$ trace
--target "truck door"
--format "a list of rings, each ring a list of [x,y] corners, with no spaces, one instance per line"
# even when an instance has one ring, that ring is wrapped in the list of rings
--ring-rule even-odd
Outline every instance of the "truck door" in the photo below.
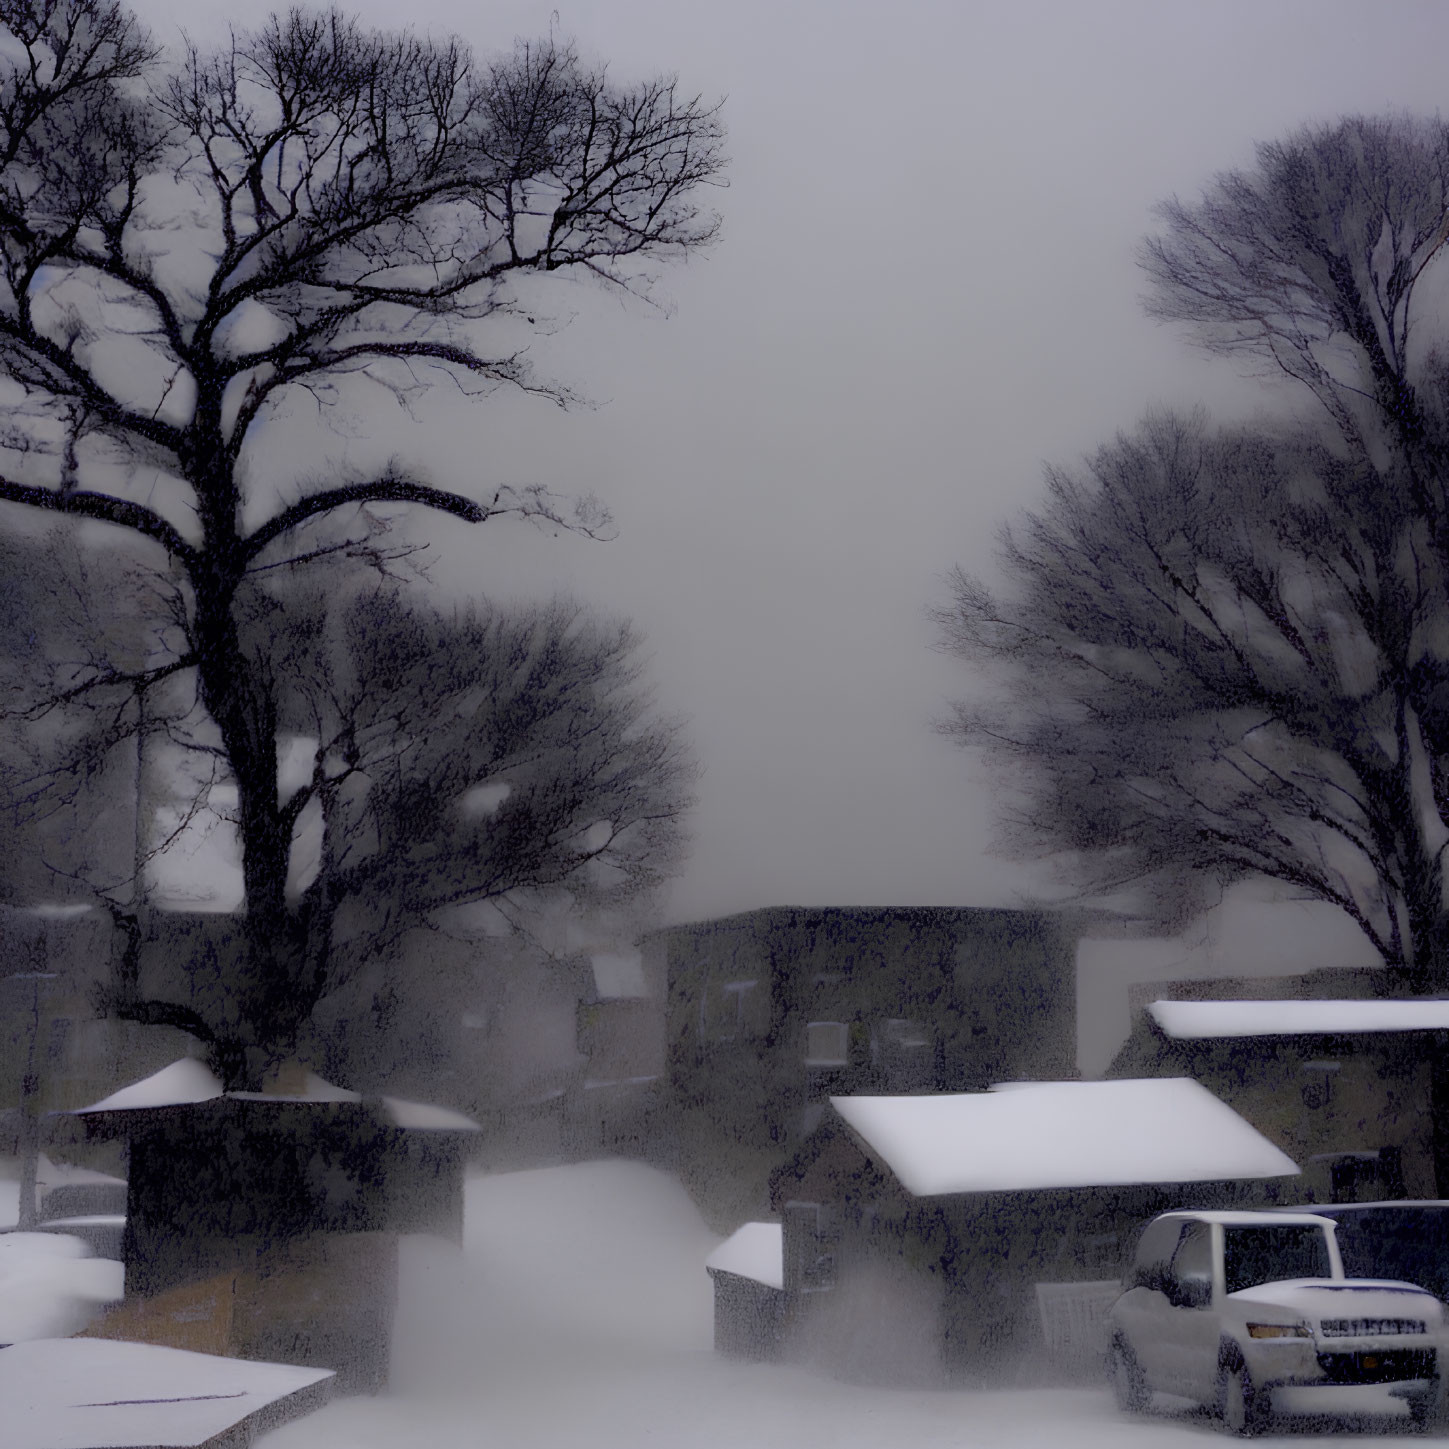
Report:
[[[1216,1259],[1214,1225],[1201,1221],[1189,1223],[1184,1229],[1169,1267],[1166,1290],[1168,1306],[1161,1319],[1164,1390],[1207,1403],[1215,1393],[1219,1325],[1213,1309]]]

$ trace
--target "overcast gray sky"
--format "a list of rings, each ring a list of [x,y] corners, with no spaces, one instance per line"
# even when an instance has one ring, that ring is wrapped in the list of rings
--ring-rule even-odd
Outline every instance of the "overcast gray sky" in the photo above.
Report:
[[[510,523],[436,530],[439,584],[520,595],[566,588],[605,609],[632,615],[647,634],[662,703],[688,717],[703,770],[692,859],[669,904],[678,919],[776,904],[980,904],[1012,901],[1031,881],[992,855],[990,789],[972,760],[930,730],[964,680],[958,665],[934,652],[926,612],[953,563],[988,570],[994,530],[1039,496],[1042,462],[1070,462],[1157,403],[1245,412],[1264,395],[1142,315],[1132,251],[1164,195],[1195,194],[1215,170],[1251,161],[1251,142],[1348,111],[1441,108],[1449,10],[1435,1],[1263,3],[848,3],[844,0],[598,0],[480,5],[457,0],[359,1],[349,7],[372,23],[458,32],[485,54],[556,26],[625,79],[673,69],[687,88],[726,98],[731,187],[713,195],[725,220],[717,249],[664,277],[670,317],[566,284],[554,299],[572,323],[538,348],[537,363],[599,404],[570,414],[516,395],[467,405],[442,389],[411,421],[382,407],[369,443],[329,443],[359,458],[371,447],[422,462],[448,487],[534,482],[601,495],[620,526],[615,542],[545,537]],[[168,42],[183,24],[203,43],[268,9],[213,0],[144,0],[137,8]]]

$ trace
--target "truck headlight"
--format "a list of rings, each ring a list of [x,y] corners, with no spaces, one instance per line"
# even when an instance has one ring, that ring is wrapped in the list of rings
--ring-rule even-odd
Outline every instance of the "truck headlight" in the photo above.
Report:
[[[1293,1324],[1250,1323],[1246,1324],[1249,1336],[1254,1339],[1305,1338],[1312,1338],[1311,1330],[1303,1323]]]

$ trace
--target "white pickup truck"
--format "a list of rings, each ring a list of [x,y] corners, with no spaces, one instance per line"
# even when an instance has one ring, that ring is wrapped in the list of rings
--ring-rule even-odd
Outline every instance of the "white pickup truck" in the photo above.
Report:
[[[1431,1293],[1407,1283],[1345,1278],[1331,1220],[1311,1213],[1186,1211],[1157,1216],[1142,1233],[1131,1273],[1109,1315],[1111,1374],[1118,1404],[1126,1410],[1146,1407],[1154,1390],[1189,1398],[1213,1408],[1231,1431],[1249,1435],[1267,1425],[1274,1388],[1377,1383],[1405,1400],[1414,1425],[1423,1426],[1437,1401],[1447,1310]]]

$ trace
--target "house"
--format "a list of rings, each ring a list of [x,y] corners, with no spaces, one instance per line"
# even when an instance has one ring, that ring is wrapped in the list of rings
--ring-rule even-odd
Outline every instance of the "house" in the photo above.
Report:
[[[705,1265],[712,1282],[714,1294],[714,1347],[717,1352],[746,1359],[769,1360],[778,1357],[784,1328],[787,1300],[784,1288],[782,1227],[778,1222],[750,1222],[741,1226],[710,1254]]]
[[[967,908],[807,908],[777,907],[658,931],[641,943],[646,967],[667,981],[666,1057],[671,1094],[684,1111],[703,1110],[729,1135],[764,1146],[796,1142],[817,1119],[828,1096],[854,1093],[960,1090],[1019,1075],[1063,1077],[1074,1073],[1074,934],[1066,918],[1054,912]]]
[[[663,1075],[663,982],[648,983],[637,953],[550,955],[522,935],[453,934],[422,930],[408,933],[390,955],[354,963],[346,982],[321,1000],[299,1047],[326,1075],[374,1096],[386,1092],[444,1103],[480,1121],[487,1130],[469,1149],[502,1166],[561,1159],[579,1134],[587,1147],[635,1144],[651,1135],[655,1091],[645,1079]],[[24,1102],[30,1119],[95,1102],[117,1083],[149,1076],[196,1047],[195,1039],[176,1029],[99,1016],[97,998],[121,970],[128,943],[105,910],[55,906],[42,911],[0,908],[0,949],[17,970],[0,978],[0,1152],[20,1150],[22,1085],[27,1075],[35,1089]],[[242,956],[241,919],[228,912],[158,910],[141,911],[129,960],[139,995],[189,1008],[206,1021],[219,1018]],[[82,1151],[52,1116],[49,1141],[58,1151]],[[592,1083],[582,1126],[566,1121],[571,1103]],[[115,1171],[120,1155],[92,1147],[86,1160]]]
[[[1075,922],[1057,911],[965,908],[775,908],[660,930],[640,943],[646,973],[666,983],[665,1050],[669,1143],[674,1166],[711,1223],[722,1233],[767,1212],[769,1172],[817,1125],[829,1096],[873,1092],[900,1093],[976,1089],[1009,1077],[1068,1077],[1075,1073]]]
[[[1331,1202],[1436,1196],[1431,1150],[1430,1059],[1438,1032],[1449,1030],[1449,1000],[1329,994],[1362,985],[1356,973],[1315,973],[1302,979],[1303,996],[1248,994],[1247,983],[1227,981],[1156,984],[1138,994],[1133,1031],[1110,1071],[1109,1076],[1187,1076],[1205,1085],[1304,1166],[1303,1201]],[[1258,993],[1271,986],[1282,993],[1285,982],[1253,983]]]
[[[110,981],[117,954],[116,934],[107,911],[78,904],[54,904],[23,908],[0,905],[0,1084],[0,1108],[7,1112],[0,1124],[0,1154],[15,1151],[24,1110],[36,1114],[64,1110],[93,1099],[126,1071],[153,1071],[185,1050],[189,1038],[174,1030],[98,1018],[95,997]]]
[[[665,1081],[665,980],[659,955],[647,959],[639,949],[594,952],[588,958],[587,984],[576,1005],[576,1048],[585,1068],[566,1101],[565,1141],[571,1155],[578,1156],[607,1152],[648,1158],[665,1150],[662,1091]]]
[[[559,1099],[585,1066],[577,1050],[576,1009],[589,984],[587,960],[575,955],[554,959],[521,935],[454,934],[417,929],[405,934],[391,954],[361,962],[349,983],[318,1005],[316,1033],[324,1072],[368,1092],[388,1090],[445,1102],[480,1119],[490,1142],[519,1124],[540,1117],[557,1153]]]
[[[111,1317],[109,1332],[210,1351],[312,1364],[336,1370],[346,1388],[378,1388],[385,1382],[397,1270],[397,1236],[414,1231],[462,1238],[463,1146],[477,1124],[447,1109],[390,1098],[365,1099],[292,1065],[260,1092],[227,1092],[202,1061],[185,1058],[72,1114],[93,1138],[125,1140],[129,1158],[124,1246],[126,1304]]]
[[[1158,1211],[1190,1204],[1222,1206],[1261,1200],[1278,1180],[1297,1178],[1297,1165],[1230,1108],[1193,1080],[1010,1083],[982,1092],[931,1095],[833,1097],[817,1130],[771,1179],[771,1206],[781,1221],[786,1354],[820,1361],[849,1376],[923,1383],[993,1379],[1024,1364],[1041,1373],[1098,1372],[1106,1345],[1100,1329],[1140,1226]]]
[[[34,1231],[72,1236],[86,1243],[93,1257],[118,1261],[122,1260],[127,1186],[124,1178],[50,1160],[45,1154],[38,1154],[36,1165]]]
[[[315,1015],[314,1045],[328,1073],[369,1093],[385,1089],[442,1100],[476,1118],[485,1129],[471,1150],[476,1159],[503,1170],[607,1151],[647,1156],[657,1137],[658,1087],[663,1075],[664,979],[651,977],[637,949],[575,950],[552,954],[526,935],[456,935],[420,930],[405,935],[394,958],[365,961],[344,989],[321,1003]]]

